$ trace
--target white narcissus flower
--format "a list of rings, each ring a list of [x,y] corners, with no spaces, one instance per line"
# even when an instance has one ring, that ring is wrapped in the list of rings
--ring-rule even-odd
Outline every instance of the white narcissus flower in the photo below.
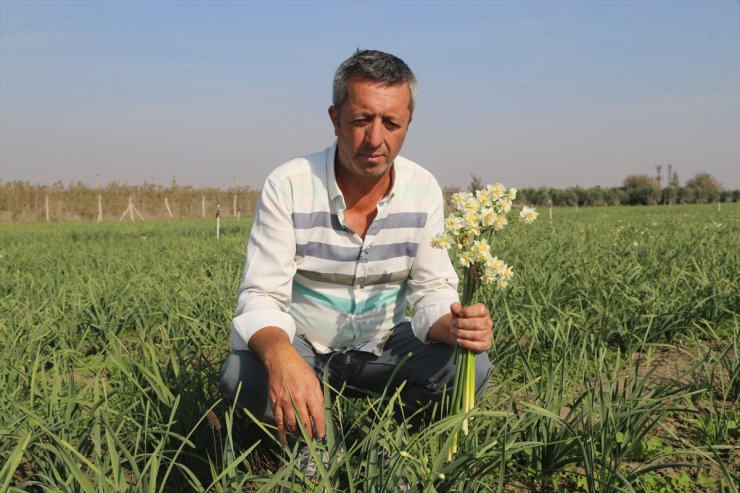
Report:
[[[502,200],[500,204],[501,210],[505,213],[511,212],[512,202],[508,197],[503,199]]]
[[[474,211],[469,211],[465,213],[464,218],[464,226],[467,227],[474,226],[478,225],[479,221],[478,214]]]
[[[474,253],[476,261],[484,262],[490,258],[490,246],[485,238],[474,241],[472,250]]]
[[[500,275],[503,270],[505,266],[504,262],[496,257],[493,257],[487,262],[486,269],[491,271],[495,275]]]
[[[450,249],[452,245],[449,235],[445,234],[440,234],[432,239],[431,245],[435,248]]]
[[[502,215],[498,215],[493,225],[495,230],[498,231],[502,230],[508,223],[506,216]]]
[[[506,192],[505,187],[499,183],[495,183],[497,184],[487,186],[487,190],[490,195],[492,199],[497,200],[501,198]]]
[[[477,224],[474,224],[466,225],[466,235],[469,237],[475,237],[480,235],[481,231],[480,225],[476,223]]]
[[[513,271],[511,267],[507,265],[506,264],[501,272],[501,278],[505,280],[510,280],[513,275]]]
[[[482,283],[487,285],[491,284],[496,280],[496,276],[492,273],[488,271],[486,271],[480,278]]]
[[[451,213],[445,221],[445,229],[451,232],[455,232],[463,227],[463,219]]]
[[[520,219],[527,224],[531,224],[535,220],[539,214],[534,209],[524,205],[520,214]]]
[[[468,213],[477,213],[480,209],[481,205],[479,200],[475,197],[471,196],[465,201],[464,206],[464,210]]]
[[[467,199],[468,192],[457,192],[452,195],[452,202],[455,207],[459,209],[464,204]]]
[[[472,233],[468,230],[467,229],[461,240],[461,242],[464,248],[469,248],[473,243],[476,239],[477,235],[474,230]]]
[[[512,201],[515,200],[518,190],[515,188],[513,187],[509,189],[507,193],[507,198]]]
[[[486,190],[480,190],[476,191],[476,197],[480,203],[481,207],[485,207],[490,206],[492,202],[490,196]]]
[[[468,267],[473,264],[473,257],[470,251],[465,251],[457,255],[460,262],[460,264],[464,267]]]
[[[497,215],[493,208],[489,207],[485,207],[487,208],[482,209],[480,213],[480,221],[484,227],[492,226],[495,222]]]

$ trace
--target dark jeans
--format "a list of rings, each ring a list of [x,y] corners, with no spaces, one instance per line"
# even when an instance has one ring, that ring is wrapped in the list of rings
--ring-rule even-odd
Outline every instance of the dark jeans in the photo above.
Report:
[[[454,348],[444,344],[424,344],[415,337],[408,322],[396,327],[391,336],[386,342],[381,356],[361,351],[339,351],[327,354],[318,354],[304,337],[296,335],[292,344],[321,380],[326,371],[329,383],[335,389],[345,388],[343,395],[354,395],[381,394],[387,387],[389,396],[405,381],[400,396],[405,405],[413,411],[427,404],[441,401],[446,392],[450,397],[455,376]],[[257,417],[269,422],[275,422],[268,399],[267,373],[261,361],[252,352],[232,350],[226,360],[221,373],[219,388],[233,403],[240,383],[241,387],[237,401],[239,407],[246,408]],[[476,387],[478,395],[485,389],[492,372],[492,365],[486,353],[480,353],[475,358]]]

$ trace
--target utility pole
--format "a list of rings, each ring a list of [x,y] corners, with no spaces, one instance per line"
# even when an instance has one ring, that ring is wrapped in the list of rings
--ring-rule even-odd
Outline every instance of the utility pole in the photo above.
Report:
[[[660,189],[661,187],[662,189],[661,182],[662,182],[661,177],[661,170],[662,166],[660,165],[656,165],[656,178]]]

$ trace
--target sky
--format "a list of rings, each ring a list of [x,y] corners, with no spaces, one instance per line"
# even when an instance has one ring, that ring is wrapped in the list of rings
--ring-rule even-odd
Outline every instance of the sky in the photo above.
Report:
[[[405,60],[419,79],[420,92],[414,119],[401,154],[430,170],[442,185],[467,188],[473,174],[485,183],[500,182],[509,187],[618,187],[629,174],[655,175],[660,164],[664,184],[669,163],[682,183],[701,171],[712,174],[727,189],[740,189],[740,0],[587,1],[278,1],[0,0],[0,180],[39,183],[148,183],[225,187],[236,185],[260,189],[269,171],[287,160],[325,148],[335,140],[327,109],[331,103],[331,81],[336,67],[358,47],[390,52]]]

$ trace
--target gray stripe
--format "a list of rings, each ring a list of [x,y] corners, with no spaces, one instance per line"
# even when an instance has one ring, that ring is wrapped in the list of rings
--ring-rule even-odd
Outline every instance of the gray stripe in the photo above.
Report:
[[[300,213],[294,212],[292,215],[293,224],[296,229],[310,229],[319,227],[328,228],[341,232],[346,230],[341,224],[336,214],[332,214],[328,212],[318,211],[319,212],[305,213]]]
[[[365,282],[366,285],[375,285],[388,283],[395,282],[401,282],[407,280],[410,274],[410,270],[405,270],[403,271],[393,272],[389,273],[385,273],[378,275],[367,276]]]
[[[360,247],[341,247],[318,242],[307,242],[309,243],[296,245],[296,255],[303,257],[312,257],[341,262],[352,262],[357,261],[361,251]]]
[[[369,248],[366,256],[366,261],[375,262],[404,256],[409,257],[415,257],[418,247],[418,243],[414,242],[403,242],[384,245],[374,245]]]
[[[307,279],[318,282],[329,283],[338,285],[351,286],[354,284],[354,276],[349,274],[333,273],[317,272],[299,269],[296,273]]]
[[[422,228],[426,225],[427,213],[423,212],[416,213],[410,212],[406,213],[397,213],[388,215],[383,222],[382,229],[399,228]]]
[[[353,275],[334,273],[317,272],[299,269],[297,273],[303,277],[313,281],[348,286],[354,285],[355,279]],[[364,285],[366,286],[390,283],[395,282],[401,282],[407,280],[409,276],[410,270],[401,271],[368,276],[365,279]]]
[[[415,257],[418,247],[418,243],[412,242],[395,243],[384,245],[374,245],[364,250],[359,247],[342,247],[319,242],[307,242],[309,243],[296,245],[296,255],[302,257],[312,257],[340,262],[352,262],[359,261],[364,263],[369,262],[376,262],[401,257]]]
[[[421,212],[418,213],[409,212],[405,213],[401,213],[389,214],[385,219],[376,221],[369,227],[367,234],[372,235],[377,235],[381,230],[388,229],[411,228],[422,228],[425,226],[427,218],[427,213]]]

